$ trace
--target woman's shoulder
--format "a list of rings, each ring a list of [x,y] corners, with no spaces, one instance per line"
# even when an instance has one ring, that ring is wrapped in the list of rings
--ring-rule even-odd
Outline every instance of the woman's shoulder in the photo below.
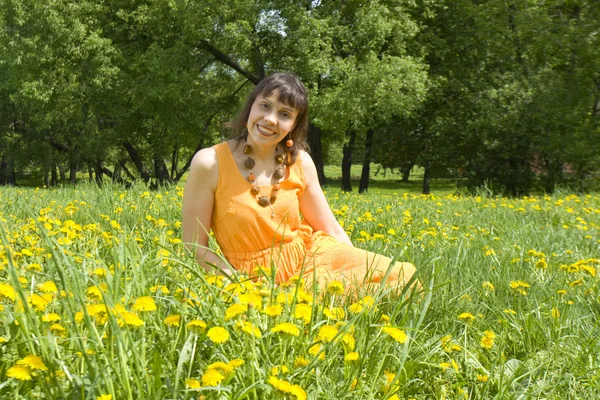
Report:
[[[210,170],[218,167],[218,162],[217,151],[214,145],[213,147],[206,148],[202,149],[195,154],[192,160],[190,168],[201,170]]]

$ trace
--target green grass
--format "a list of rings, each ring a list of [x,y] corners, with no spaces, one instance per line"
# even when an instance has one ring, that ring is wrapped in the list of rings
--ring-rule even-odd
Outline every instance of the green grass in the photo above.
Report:
[[[201,272],[179,242],[181,188],[166,188],[154,193],[139,185],[127,190],[121,187],[84,185],[65,189],[0,188],[1,220],[0,275],[1,398],[95,398],[111,394],[113,399],[198,398],[200,394],[210,399],[295,399],[306,393],[308,399],[479,398],[596,398],[600,395],[599,284],[596,272],[600,265],[600,196],[560,195],[511,199],[488,197],[424,196],[383,186],[366,194],[342,193],[333,186],[326,190],[333,211],[357,246],[414,263],[426,292],[416,299],[380,291],[372,293],[375,304],[369,309],[369,299],[361,295],[363,311],[357,299],[326,293],[320,296],[292,285],[274,287],[267,278],[260,289],[248,281],[228,286]],[[271,331],[282,323],[293,323],[298,329],[298,335]],[[299,303],[306,304],[311,316],[306,323],[295,314]],[[396,331],[398,342],[381,329],[387,324],[407,334],[407,341]],[[281,316],[267,316],[263,310],[267,304],[280,304]],[[224,327],[231,337],[223,343],[211,328]],[[351,352],[359,353],[356,361],[343,360]],[[196,388],[211,379],[219,386]],[[324,342],[324,326],[335,334]],[[157,310],[145,310],[150,297]],[[242,306],[241,314],[235,316],[234,302]]]

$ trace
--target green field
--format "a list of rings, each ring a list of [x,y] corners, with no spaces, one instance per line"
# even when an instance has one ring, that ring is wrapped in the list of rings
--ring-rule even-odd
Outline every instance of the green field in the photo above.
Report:
[[[432,189],[434,196],[420,196],[396,186],[380,185],[364,195],[341,193],[334,184],[326,190],[332,209],[357,246],[414,263],[425,292],[417,297],[383,288],[353,297],[342,296],[334,283],[319,294],[298,284],[274,286],[265,267],[265,278],[255,282],[242,278],[232,284],[200,272],[180,242],[181,187],[152,192],[140,185],[127,190],[121,187],[84,185],[63,189],[0,188],[1,245],[0,250],[0,350],[0,399],[91,399],[498,399],[529,398],[560,399],[591,399],[600,397],[600,324],[600,292],[597,271],[600,266],[600,196],[562,194],[514,199],[452,196],[453,190]]]

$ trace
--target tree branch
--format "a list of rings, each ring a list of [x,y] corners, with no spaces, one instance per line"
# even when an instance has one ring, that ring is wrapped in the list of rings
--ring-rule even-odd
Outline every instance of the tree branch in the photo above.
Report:
[[[252,74],[239,65],[238,63],[229,56],[213,46],[206,40],[204,39],[199,41],[198,46],[199,47],[210,53],[219,61],[224,64],[229,66],[241,74],[256,85],[260,82],[260,78],[253,74]]]

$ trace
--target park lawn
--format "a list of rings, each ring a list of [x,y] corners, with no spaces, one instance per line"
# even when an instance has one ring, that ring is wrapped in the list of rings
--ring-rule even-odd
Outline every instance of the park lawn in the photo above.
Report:
[[[389,188],[360,195],[327,188],[327,196],[334,213],[357,246],[415,264],[425,293],[416,296],[382,287],[350,297],[341,294],[345,289],[336,281],[317,293],[298,282],[278,286],[272,285],[272,265],[256,270],[265,276],[256,282],[239,277],[233,284],[199,271],[179,240],[182,187],[171,187],[152,192],[139,185],[127,190],[117,186],[85,185],[60,189],[0,188],[1,245],[0,250],[0,350],[0,398],[199,399],[331,399],[596,398],[600,393],[600,328],[597,322],[600,294],[597,271],[600,266],[600,195],[563,194],[512,199],[496,197],[459,197],[448,193],[423,196]]]

